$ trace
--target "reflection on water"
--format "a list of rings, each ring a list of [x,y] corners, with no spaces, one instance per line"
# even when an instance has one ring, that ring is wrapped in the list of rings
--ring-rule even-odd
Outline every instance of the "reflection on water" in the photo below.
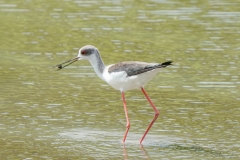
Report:
[[[89,154],[87,149],[95,142],[100,146],[102,146],[98,148],[100,154],[102,158],[113,157],[118,158],[114,156],[117,155],[116,150],[119,153],[122,147],[124,160],[132,157],[136,157],[145,159],[154,158],[160,158],[164,155],[159,154],[155,155],[149,155],[149,149],[151,153],[151,148],[153,147],[160,152],[166,150],[170,151],[173,150],[175,151],[174,155],[170,155],[176,158],[193,158],[192,154],[196,154],[205,153],[201,156],[209,157],[213,156],[220,157],[224,157],[224,153],[218,151],[206,146],[204,147],[200,147],[195,144],[187,138],[185,139],[168,136],[148,136],[148,140],[142,145],[139,144],[139,139],[135,139],[142,136],[139,134],[134,134],[130,133],[131,136],[125,144],[123,144],[119,141],[113,141],[114,137],[122,137],[122,133],[116,132],[115,131],[111,132],[100,130],[90,130],[84,127],[84,130],[80,129],[77,129],[66,131],[60,134],[62,140],[67,140],[70,144],[72,140],[73,141],[79,141],[82,145],[77,147],[80,149],[85,148],[85,153]],[[111,148],[115,148],[107,153],[108,156],[105,155],[106,150],[104,149],[106,146]],[[103,137],[105,138],[99,141],[99,137]],[[183,156],[181,152],[184,152]]]
[[[240,19],[239,2],[230,0],[214,1],[188,1],[190,2],[163,0],[139,1],[89,1],[73,0],[55,1],[37,1],[13,2],[0,0],[0,17],[1,21],[0,30],[1,35],[0,42],[0,89],[0,140],[1,148],[0,155],[7,159],[139,159],[223,159],[239,157],[240,132],[239,87],[239,25]],[[146,137],[141,147],[139,141],[153,115],[153,111],[145,99],[140,90],[126,92],[126,96],[131,126],[125,146],[120,142],[125,130],[125,117],[120,94],[98,78],[88,62],[79,62],[61,71],[55,72],[54,65],[76,56],[79,48],[87,44],[95,45],[99,49],[106,64],[111,64],[120,61],[134,60],[152,62],[174,61],[174,65],[164,70],[145,87],[150,97],[161,112],[159,117]]]

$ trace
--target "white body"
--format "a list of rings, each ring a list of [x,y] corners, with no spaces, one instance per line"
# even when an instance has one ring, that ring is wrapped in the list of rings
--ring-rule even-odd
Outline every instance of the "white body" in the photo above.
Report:
[[[143,87],[160,71],[160,68],[140,74],[132,76],[129,77],[125,71],[119,72],[114,72],[110,73],[109,74],[108,69],[111,65],[107,66],[106,66],[103,73],[103,80],[105,81],[111,86],[117,90],[119,90],[122,92],[129,90],[138,88]]]

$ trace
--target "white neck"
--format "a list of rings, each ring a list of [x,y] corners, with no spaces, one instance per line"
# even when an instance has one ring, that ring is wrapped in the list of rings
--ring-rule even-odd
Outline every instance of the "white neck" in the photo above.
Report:
[[[99,77],[103,80],[105,81],[105,79],[103,77],[103,72],[105,68],[104,62],[102,60],[99,53],[98,54],[94,54],[90,55],[92,56],[89,60],[89,61],[93,67],[95,71],[98,76]]]

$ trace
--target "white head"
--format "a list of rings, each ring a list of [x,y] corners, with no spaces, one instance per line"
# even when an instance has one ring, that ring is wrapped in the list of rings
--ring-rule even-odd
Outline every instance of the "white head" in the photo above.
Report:
[[[99,54],[99,52],[97,48],[91,45],[86,45],[79,49],[78,60],[87,60],[91,61],[92,57],[97,54],[98,56]]]

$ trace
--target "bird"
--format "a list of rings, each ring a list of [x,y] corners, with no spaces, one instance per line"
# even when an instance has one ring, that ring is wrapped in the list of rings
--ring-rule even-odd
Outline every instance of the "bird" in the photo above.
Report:
[[[155,106],[146,92],[144,86],[151,80],[164,68],[170,65],[172,65],[172,61],[167,61],[163,63],[151,63],[135,61],[130,61],[122,62],[105,66],[105,65],[102,59],[99,50],[95,46],[91,45],[86,45],[79,49],[78,56],[74,58],[62,63],[54,66],[58,68],[57,71],[62,69],[75,62],[79,60],[88,60],[92,66],[96,73],[99,78],[100,78],[108,84],[115,89],[120,91],[124,109],[126,120],[126,130],[122,141],[124,144],[130,127],[130,124],[126,102],[125,95],[124,93],[129,90],[136,89],[140,89],[148,101],[155,112],[154,117],[144,133],[140,141],[140,145],[152,126],[160,114],[159,110]]]

